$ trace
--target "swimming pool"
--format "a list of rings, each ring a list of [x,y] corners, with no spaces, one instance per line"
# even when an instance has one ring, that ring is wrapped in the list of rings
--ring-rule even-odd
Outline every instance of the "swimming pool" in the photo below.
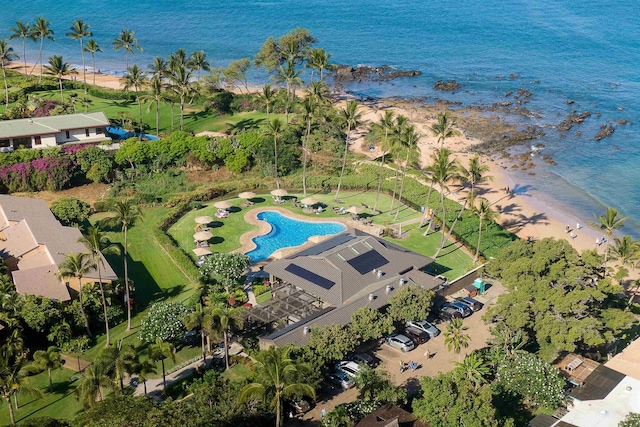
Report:
[[[297,246],[304,244],[311,236],[322,236],[336,234],[345,230],[346,228],[343,224],[335,222],[313,222],[296,220],[285,216],[276,211],[264,211],[257,215],[258,219],[268,222],[271,226],[271,232],[254,238],[253,241],[256,245],[255,249],[246,253],[252,262],[260,261],[266,259],[279,249]]]

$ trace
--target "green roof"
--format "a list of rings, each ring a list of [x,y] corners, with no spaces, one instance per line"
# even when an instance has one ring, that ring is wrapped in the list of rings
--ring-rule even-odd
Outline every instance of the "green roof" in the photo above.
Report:
[[[109,122],[104,112],[95,112],[97,113],[74,114],[23,119],[0,121],[0,139],[4,139],[24,137],[38,135],[47,135],[56,134],[66,130],[100,127],[108,126]]]

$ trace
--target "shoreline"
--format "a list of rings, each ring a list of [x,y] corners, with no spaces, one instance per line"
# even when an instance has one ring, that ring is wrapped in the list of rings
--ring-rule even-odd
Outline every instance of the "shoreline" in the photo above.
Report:
[[[487,198],[499,215],[499,223],[523,239],[531,238],[538,240],[548,237],[567,239],[578,251],[596,248],[595,239],[601,237],[601,232],[588,226],[589,219],[583,219],[584,224],[576,217],[569,212],[551,207],[525,187],[519,187],[517,178],[510,174],[504,163],[515,162],[515,159],[497,159],[495,155],[483,155],[479,159],[490,168],[489,174],[493,176],[493,181],[477,185],[479,196]],[[372,123],[378,120],[381,113],[388,109],[408,117],[422,136],[421,143],[420,165],[424,167],[437,143],[428,128],[435,122],[435,115],[446,108],[446,105],[410,106],[404,100],[384,98],[359,104],[363,115],[363,123]],[[472,155],[469,150],[483,142],[479,139],[467,137],[465,129],[460,127],[461,136],[449,138],[446,143],[464,167]],[[87,84],[92,85],[95,74],[96,86],[113,89],[123,89],[119,75],[96,73],[86,70]],[[363,149],[364,135],[361,131],[353,141],[352,150],[373,160],[381,154],[378,150],[371,151]],[[348,93],[338,93],[334,96],[334,106],[343,106],[346,100],[356,98]],[[25,74],[24,63],[13,61],[7,68]],[[577,237],[571,239],[564,230],[568,224]],[[66,77],[65,80],[82,79],[82,74],[80,70],[76,75]],[[507,187],[514,190],[509,198],[502,190]],[[455,192],[447,195],[451,199],[460,201]],[[250,92],[260,90],[260,86],[250,85]],[[40,66],[33,69],[33,76],[39,76]],[[27,62],[27,69],[31,70],[35,65]],[[597,248],[600,253],[604,253],[604,245]],[[575,230],[578,222],[582,225],[580,230]]]

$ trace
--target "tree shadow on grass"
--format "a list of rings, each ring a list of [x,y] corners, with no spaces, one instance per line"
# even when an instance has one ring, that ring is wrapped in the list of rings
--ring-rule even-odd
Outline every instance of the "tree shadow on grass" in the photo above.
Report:
[[[109,101],[109,106],[121,108],[131,108],[136,104],[135,101],[125,100],[114,100],[110,102]]]
[[[425,272],[432,275],[440,275],[445,273],[451,270],[450,268],[436,262],[434,262],[430,264],[425,268]]]
[[[154,300],[157,295],[163,292],[146,268],[142,262],[133,260],[129,254],[127,256],[129,277],[135,287],[135,303],[140,307],[146,307],[150,302]],[[124,267],[123,260],[121,255],[110,255],[105,256],[108,262],[114,270],[119,278],[124,278]],[[122,245],[117,244],[120,248],[122,253],[124,253]]]
[[[71,381],[64,381],[68,384],[64,388],[64,390],[60,396],[56,399],[21,417],[16,417],[16,421],[19,422],[33,416],[34,415],[47,408],[66,398],[75,392],[75,386],[72,391],[70,389]],[[31,404],[35,404],[39,399],[35,399],[29,402],[21,404],[21,409],[24,409],[27,405]],[[56,388],[56,384],[54,384],[54,391]],[[56,390],[54,393],[59,394]]]
[[[234,134],[250,130],[256,130],[260,128],[264,121],[264,119],[257,119],[250,118],[241,120],[234,124],[234,123],[226,122],[226,130],[230,133]]]
[[[223,243],[225,240],[226,239],[220,236],[215,236],[210,239],[209,239],[208,243],[211,245],[215,245]]]

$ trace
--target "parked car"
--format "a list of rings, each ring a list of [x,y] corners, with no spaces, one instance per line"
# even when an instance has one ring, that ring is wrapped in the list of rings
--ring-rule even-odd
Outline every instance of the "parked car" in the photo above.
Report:
[[[476,300],[470,297],[463,297],[461,298],[457,298],[456,301],[462,304],[464,304],[468,306],[471,310],[475,312],[480,310],[483,308],[483,304]]]
[[[454,319],[458,318],[462,318],[462,314],[457,310],[453,308],[448,306],[443,306],[439,311],[439,318],[444,322],[450,322]]]
[[[416,348],[416,344],[412,340],[406,336],[401,334],[393,334],[388,336],[386,341],[388,345],[404,352],[410,351]]]
[[[311,402],[305,399],[298,400],[289,400],[285,401],[285,414],[290,412],[295,415],[300,414],[304,414],[311,410],[312,406]]]
[[[418,345],[425,343],[429,340],[429,335],[425,332],[419,329],[411,327],[404,328],[403,335],[408,337]]]
[[[406,327],[412,327],[420,330],[428,334],[429,334],[430,338],[434,338],[438,336],[441,332],[437,327],[425,320],[419,320],[415,321],[410,321],[406,323]]]
[[[377,367],[380,363],[380,359],[368,353],[351,353],[347,355],[347,359],[351,361],[355,362],[361,365],[366,365],[373,368]]]
[[[458,302],[452,302],[446,305],[449,307],[451,307],[455,310],[459,311],[463,318],[464,317],[468,317],[472,314],[472,310],[467,306]]]
[[[349,376],[353,378],[357,377],[360,371],[360,366],[356,363],[352,361],[341,361],[336,363],[335,370],[339,372],[343,372]]]
[[[345,373],[340,371],[335,371],[327,374],[327,379],[332,383],[338,386],[342,389],[345,390],[349,389],[355,386],[355,382]]]

